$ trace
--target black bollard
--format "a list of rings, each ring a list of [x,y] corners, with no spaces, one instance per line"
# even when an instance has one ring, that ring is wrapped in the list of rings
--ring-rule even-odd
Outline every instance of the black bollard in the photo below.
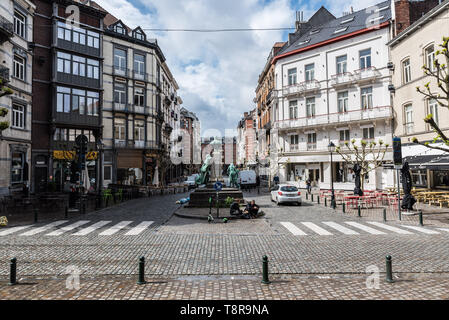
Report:
[[[383,221],[386,222],[387,221],[386,216],[386,208],[384,208],[383,211]]]
[[[308,192],[306,190],[306,200],[308,200]]]
[[[327,198],[325,198],[325,207],[327,207]]]
[[[390,283],[393,283],[394,281],[392,275],[392,259],[390,255],[387,255],[386,258],[386,281]]]
[[[36,206],[33,210],[34,214],[34,223],[37,223],[38,221],[38,209]]]
[[[346,205],[343,201],[342,208],[342,212],[345,213],[346,211]]]
[[[18,259],[14,258],[10,260],[10,281],[8,285],[12,286],[17,284],[16,276],[17,268],[17,260]]]
[[[420,226],[423,226],[423,214],[421,209],[418,213],[419,215],[419,222]]]
[[[317,200],[317,204],[320,204],[320,197],[318,194]]]
[[[314,201],[313,196],[313,194],[311,194],[311,202],[313,202]]]
[[[145,258],[143,257],[142,256],[139,260],[139,276],[137,284],[141,285],[146,283],[145,278],[145,274],[144,276],[145,270]]]
[[[361,217],[361,208],[359,204],[358,207],[358,217]]]
[[[265,254],[265,256],[263,256],[263,276],[262,283],[265,284],[270,284],[270,282],[268,276],[268,258]]]
[[[64,216],[66,220],[68,217],[68,208],[67,203],[65,207],[65,212]]]

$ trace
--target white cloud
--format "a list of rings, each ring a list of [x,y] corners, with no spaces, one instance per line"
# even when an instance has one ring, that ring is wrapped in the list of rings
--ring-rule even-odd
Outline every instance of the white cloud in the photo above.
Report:
[[[167,59],[167,63],[180,87],[179,93],[183,99],[185,107],[197,114],[201,121],[202,130],[217,128],[223,132],[227,128],[235,128],[243,113],[254,107],[253,100],[258,77],[264,66],[272,46],[275,42],[282,41],[285,33],[280,31],[232,32],[209,33],[171,32],[154,33],[147,31],[149,37],[156,38]],[[291,0],[229,0],[225,1],[195,0],[96,0],[104,8],[133,28],[139,25],[143,28],[174,29],[205,29],[294,27],[295,10],[304,10],[306,19],[323,3],[337,17],[352,4],[356,10],[361,8],[355,6],[363,1],[326,0],[319,3],[302,1],[292,5]],[[362,5],[365,7],[378,1],[365,0]]]

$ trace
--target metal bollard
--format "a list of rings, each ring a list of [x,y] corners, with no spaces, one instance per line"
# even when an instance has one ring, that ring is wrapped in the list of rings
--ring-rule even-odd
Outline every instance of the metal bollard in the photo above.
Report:
[[[68,217],[68,207],[66,204],[65,209],[65,213],[64,216],[66,220]]]
[[[314,201],[313,196],[313,194],[311,194],[311,202],[313,202]]]
[[[386,214],[386,208],[384,208],[383,211],[383,221],[386,222],[387,221]]]
[[[18,259],[14,258],[10,260],[10,281],[8,285],[12,286],[17,284],[16,274],[17,270],[17,260]]]
[[[141,285],[146,283],[145,278],[145,258],[143,257],[142,256],[139,260],[139,276],[137,284]]]
[[[346,205],[343,201],[342,206],[342,213],[344,214],[346,211]]]
[[[423,215],[422,210],[419,210],[418,215],[419,213],[419,222],[420,226],[423,226]]]
[[[320,204],[320,197],[318,194],[317,200],[317,204]]]
[[[308,192],[306,190],[306,200],[308,200]]]
[[[327,207],[327,198],[325,198],[325,207]]]
[[[265,254],[265,256],[263,256],[263,276],[262,283],[265,284],[270,284],[271,282],[269,281],[268,274],[268,258]]]
[[[34,223],[37,223],[38,221],[38,209],[36,206],[33,210],[34,214]]]
[[[386,258],[386,281],[390,283],[393,283],[394,281],[392,275],[392,257],[389,255],[387,255]]]
[[[361,217],[361,208],[359,204],[358,207],[358,217]]]

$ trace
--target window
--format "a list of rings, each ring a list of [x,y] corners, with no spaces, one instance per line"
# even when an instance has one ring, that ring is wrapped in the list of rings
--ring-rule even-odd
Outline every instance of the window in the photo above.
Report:
[[[313,81],[315,79],[314,76],[314,64],[310,64],[305,66],[305,81]]]
[[[403,76],[403,84],[405,84],[411,81],[411,72],[410,63],[410,59],[407,59],[402,62]]]
[[[344,91],[346,92],[339,92],[338,95],[338,111],[339,113],[343,113],[348,111],[348,91]]]
[[[87,59],[87,76],[88,78],[99,79],[99,61],[90,59]]]
[[[112,166],[104,166],[104,180],[112,180]]]
[[[86,76],[86,58],[75,56],[73,56],[72,69],[72,73],[79,76],[84,77]],[[90,61],[92,60],[87,60]]]
[[[425,170],[412,170],[411,172],[413,185],[416,186],[428,187],[427,180],[427,171]]]
[[[114,29],[115,29],[115,32],[126,35],[127,33],[127,31],[122,24],[117,24]]]
[[[84,115],[86,112],[86,99],[85,101],[86,92],[83,90],[73,89],[72,92],[72,112],[75,112]]]
[[[405,134],[412,134],[414,130],[413,115],[412,103],[404,106],[404,124],[405,130],[404,128]]]
[[[293,85],[297,83],[297,69],[295,68],[293,68],[288,70],[288,86]]]
[[[369,127],[371,128],[363,128],[363,139],[366,140],[373,140],[374,138],[374,127]]]
[[[347,55],[343,55],[345,56],[340,56],[336,58],[336,64],[337,74],[343,74],[347,72]]]
[[[70,103],[70,97],[71,89],[69,88],[61,87],[57,87],[57,112],[62,112],[69,113],[71,108]]]
[[[58,38],[64,40],[68,41],[72,41],[71,32],[71,31],[66,25],[66,24],[60,21],[58,21]]]
[[[127,67],[126,58],[127,56],[126,51],[121,49],[115,48],[114,51],[114,64],[115,72],[124,73]]]
[[[298,118],[298,114],[297,101],[295,100],[291,101],[289,101],[289,117],[290,119],[294,119]]]
[[[87,46],[92,47],[98,49],[99,47],[99,43],[100,37],[99,33],[91,31],[87,31]]]
[[[428,100],[429,110],[429,114],[432,114],[432,116],[436,124],[439,125],[438,107],[438,102],[434,99],[430,99]]]
[[[57,71],[59,72],[71,74],[71,55],[66,53],[60,52],[58,52],[57,55]]]
[[[356,16],[352,16],[352,17],[346,19],[340,22],[340,24],[343,24],[354,21],[355,17]]]
[[[145,36],[142,32],[138,31],[137,30],[134,34],[134,36],[136,39],[144,41],[145,40]]]
[[[114,121],[115,131],[115,139],[120,140],[125,140],[126,138],[126,119],[118,118],[117,117]]]
[[[21,105],[13,104],[12,121],[12,127],[15,128],[24,129],[25,127],[25,106]]]
[[[24,160],[24,153],[18,152],[14,152],[12,153],[11,172],[11,182],[14,183],[19,183],[23,182],[23,178]]]
[[[86,45],[86,30],[74,27],[72,27],[73,42],[76,43],[83,45]]]
[[[371,109],[373,108],[372,93],[372,87],[368,87],[366,88],[362,88],[361,91],[361,101],[362,109]]]
[[[65,128],[56,128],[55,130],[54,137],[54,141],[68,141],[68,130]]]
[[[88,91],[87,94],[87,100],[86,98],[87,104],[87,114],[89,115],[98,116],[99,108],[99,93],[95,92],[92,92]]]
[[[313,97],[309,98],[306,98],[306,111],[307,117],[314,117],[316,115],[315,110],[315,98]]]
[[[346,130],[342,130],[338,131],[340,132],[340,142],[346,142],[350,140],[350,130],[348,129]]]
[[[26,17],[17,10],[14,10],[14,32],[18,35],[23,38],[25,38],[26,34],[25,32],[26,22]]]
[[[360,60],[360,69],[366,69],[371,67],[371,49],[366,49],[359,52]]]
[[[311,133],[307,134],[307,150],[315,150],[316,148],[316,133]]]
[[[426,65],[431,71],[434,71],[435,69],[434,60],[435,62],[435,56],[434,45],[430,45],[425,49]]]
[[[144,120],[136,120],[134,124],[135,128],[134,129],[134,137],[135,141],[144,141],[145,139],[145,125]]]
[[[14,55],[14,60],[13,64],[14,68],[13,72],[14,77],[15,77],[23,81],[25,81],[25,63],[26,63],[25,59],[17,55]]]
[[[125,84],[117,83],[116,83],[114,87],[114,102],[120,104],[126,104],[126,88]]]
[[[335,34],[343,32],[347,30],[349,28],[347,27],[343,27],[345,28],[340,28],[335,30],[334,33]]]
[[[135,88],[134,99],[134,104],[137,106],[142,106],[143,108],[145,101],[145,88],[137,87]]]
[[[300,148],[298,148],[299,140],[299,136],[297,135],[291,135],[290,138],[290,151],[296,151]]]
[[[140,54],[135,54],[134,57],[134,71],[135,75],[138,75],[143,76],[145,73],[145,56]]]

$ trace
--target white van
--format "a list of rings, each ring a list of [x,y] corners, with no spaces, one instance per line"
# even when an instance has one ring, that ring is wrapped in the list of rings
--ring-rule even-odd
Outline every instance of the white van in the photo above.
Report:
[[[239,172],[239,181],[240,185],[244,186],[256,186],[256,172],[252,170],[245,170]]]

